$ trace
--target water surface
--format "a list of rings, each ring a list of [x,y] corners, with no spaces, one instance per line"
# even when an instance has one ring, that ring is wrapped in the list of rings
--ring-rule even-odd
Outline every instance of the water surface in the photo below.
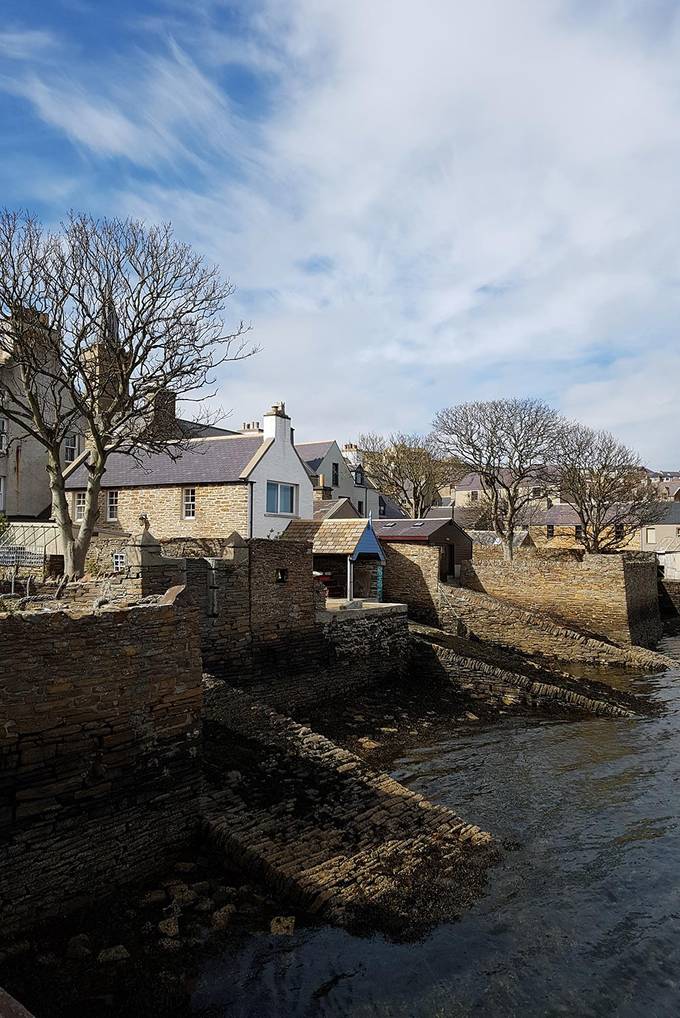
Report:
[[[470,1014],[520,1016],[662,1016],[680,1014],[680,669],[665,674],[630,679],[630,687],[664,704],[662,715],[640,720],[535,721],[515,718],[484,726],[432,729],[416,749],[396,749],[389,769],[397,779],[494,833],[507,846],[502,863],[491,871],[486,895],[458,922],[441,926],[417,943],[399,944],[377,937],[356,937],[326,926],[302,926],[289,938],[252,934],[202,968],[191,998],[192,1015],[269,1018],[319,1015],[436,1018]],[[659,648],[680,658],[679,637]]]

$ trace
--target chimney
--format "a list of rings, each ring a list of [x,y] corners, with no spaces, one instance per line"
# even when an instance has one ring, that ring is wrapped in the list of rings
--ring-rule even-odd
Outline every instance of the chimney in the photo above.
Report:
[[[257,436],[262,435],[262,429],[259,421],[254,421],[252,422],[243,422],[242,428],[240,434],[247,436]]]
[[[271,409],[264,415],[264,427],[263,431],[265,439],[273,439],[278,442],[292,443],[292,439],[290,417],[288,417],[285,411],[285,403],[280,402],[272,405]]]
[[[355,443],[345,443],[342,450],[343,456],[347,462],[351,470],[354,471],[360,464],[361,466],[362,456],[361,451]]]
[[[155,433],[159,433],[162,436],[174,437],[176,430],[176,394],[168,388],[162,388],[155,394],[153,408],[153,422],[152,426]]]
[[[313,502],[332,500],[332,488],[326,486],[324,474],[314,475],[312,479],[313,483]]]

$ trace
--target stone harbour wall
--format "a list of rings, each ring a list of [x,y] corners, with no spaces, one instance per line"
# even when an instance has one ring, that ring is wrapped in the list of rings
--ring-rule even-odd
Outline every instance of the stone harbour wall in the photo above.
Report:
[[[200,655],[194,617],[170,602],[157,606],[80,615],[63,612],[11,615],[0,618],[0,761],[0,908],[4,935],[111,892],[116,885],[144,877],[163,864],[164,856],[178,851],[197,830],[201,778],[198,750],[202,697]]]
[[[268,653],[254,656],[254,668],[248,681],[243,684],[253,696],[278,709],[294,713],[310,706],[348,696],[358,690],[403,677],[407,669],[409,637],[406,609],[401,605],[381,605],[380,607],[342,611],[330,611],[320,614],[318,627],[302,641],[282,641],[270,647]]]
[[[581,679],[575,679],[568,674],[531,667],[531,663],[519,662],[524,671],[513,671],[481,656],[473,656],[431,638],[414,633],[411,651],[414,669],[421,675],[426,674],[434,679],[445,677],[456,685],[460,691],[484,706],[518,708],[531,712],[556,711],[574,712],[613,717],[634,717],[641,713],[641,707],[632,696],[623,694],[604,684]]]
[[[659,583],[659,592],[663,613],[667,617],[675,617],[680,615],[680,580],[676,581],[665,579]]]
[[[455,916],[479,894],[487,867],[495,858],[491,836],[444,807],[430,802],[324,737],[214,679],[206,690],[206,739],[208,772],[216,776],[203,801],[206,832],[229,860],[258,877],[285,900],[343,926],[381,928],[400,935]]]
[[[628,668],[636,670],[661,671],[672,666],[672,661],[653,651],[640,647],[628,646],[622,647],[590,637],[557,623],[553,618],[541,612],[523,610],[489,595],[462,588],[449,588],[441,592],[440,605],[440,622],[443,629],[451,633],[464,632],[493,645],[548,659],[606,667]]]
[[[658,601],[656,564],[654,556],[641,554],[591,555],[575,552],[548,552],[532,549],[518,549],[512,562],[505,562],[500,549],[475,546],[472,560],[461,565],[461,585],[529,610],[540,611],[567,625],[573,626],[587,634],[602,637],[619,644],[634,644],[651,647],[659,640],[662,632]]]

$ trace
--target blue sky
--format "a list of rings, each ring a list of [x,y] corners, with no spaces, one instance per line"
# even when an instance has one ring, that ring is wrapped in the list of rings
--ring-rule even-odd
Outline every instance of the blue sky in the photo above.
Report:
[[[252,321],[260,355],[222,373],[220,399],[236,423],[258,418],[273,400],[285,399],[300,437],[351,440],[360,430],[427,430],[437,408],[469,398],[537,394],[590,424],[608,427],[638,448],[650,465],[680,467],[678,391],[680,374],[680,2],[649,0],[401,0],[123,0],[115,5],[89,0],[4,0],[0,35],[1,197],[10,206],[29,207],[53,224],[69,209],[172,221],[179,235],[217,262],[237,287],[232,316]]]

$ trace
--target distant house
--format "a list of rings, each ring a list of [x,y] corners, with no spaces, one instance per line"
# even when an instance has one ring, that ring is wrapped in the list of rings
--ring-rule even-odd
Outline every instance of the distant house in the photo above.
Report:
[[[680,501],[675,500],[664,503],[663,516],[659,523],[642,528],[638,535],[640,550],[656,552],[660,556],[666,554],[680,552]]]
[[[355,444],[346,444],[342,452],[335,439],[321,442],[299,443],[295,446],[308,467],[314,485],[315,502],[348,499],[360,517],[368,518],[397,517],[405,515],[394,501],[377,490],[365,473],[361,452]]]
[[[125,453],[114,453],[109,458],[100,496],[98,529],[128,532],[136,528],[140,514],[147,514],[154,534],[160,540],[181,537],[225,537],[235,530],[245,537],[267,537],[279,535],[293,518],[311,518],[313,509],[313,490],[308,471],[293,445],[291,423],[283,402],[275,405],[265,414],[263,429],[244,433],[204,434],[186,441],[186,447],[175,461],[168,452],[155,453],[139,461]],[[87,469],[86,456],[65,481],[74,522],[83,517]]]
[[[560,493],[556,467],[537,468],[537,474],[535,479],[528,478],[519,488],[522,493],[531,496],[527,504],[537,508],[549,508],[552,504],[560,502]],[[470,472],[463,477],[455,486],[453,498],[455,508],[473,508],[485,502],[484,488],[481,477],[478,473]],[[507,471],[509,478],[511,472]]]

